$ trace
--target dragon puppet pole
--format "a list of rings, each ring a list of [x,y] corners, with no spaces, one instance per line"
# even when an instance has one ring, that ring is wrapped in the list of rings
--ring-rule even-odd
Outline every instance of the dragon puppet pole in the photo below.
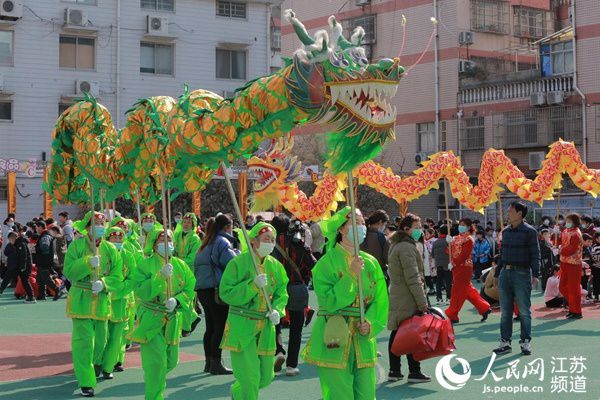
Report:
[[[90,189],[90,202],[91,208],[90,227],[91,231],[90,242],[90,249],[95,257],[98,255],[95,240],[95,206],[94,189],[92,183],[89,183]],[[93,277],[94,281],[98,280],[98,271],[95,267],[94,270]]]
[[[444,187],[445,209],[446,216],[447,230],[447,234],[450,238],[451,236],[451,232],[452,222],[450,219],[449,207],[448,192],[449,181],[446,178],[444,181]],[[449,244],[448,246],[448,251],[450,263],[452,262],[451,246]]]
[[[502,194],[498,193],[498,205],[499,209],[500,225],[501,230],[505,229],[504,228],[504,224],[503,207],[502,202],[501,195]]]
[[[164,172],[161,171],[160,177],[161,181],[161,195],[163,225],[164,233],[163,231],[164,247],[164,256],[166,263],[169,263],[168,240],[168,227],[166,219],[167,219],[167,208],[166,187],[165,189],[166,182]],[[171,277],[168,277],[167,282],[167,297],[170,298],[172,297],[172,283]]]
[[[139,190],[138,188],[135,192],[136,199],[136,208],[138,221],[138,225],[141,233],[142,231],[141,211],[140,208],[140,199]]]
[[[559,189],[557,197],[557,206],[556,211],[555,226],[558,225],[558,221],[560,213],[560,206],[561,194],[561,190]],[[557,236],[557,234],[554,234],[554,246],[557,247],[558,245],[558,241],[560,236],[560,232]]]
[[[257,275],[261,274],[260,273],[255,253],[251,247],[248,232],[242,219],[242,216],[233,187],[224,161],[221,161],[221,168],[226,182],[227,188],[231,198],[236,216],[240,224],[243,235],[246,242],[250,251],[251,259],[255,269]],[[266,287],[261,290],[267,305],[270,314],[273,310],[269,296]]]
[[[355,258],[359,258],[359,243],[357,226],[356,215],[356,208],[354,194],[354,184],[353,180],[352,171],[348,171],[348,190],[349,204],[351,209],[350,213],[353,233],[354,254]],[[361,323],[365,323],[365,312],[363,291],[362,278],[361,274],[358,274],[358,285],[359,297],[360,315],[360,319]]]
[[[168,208],[167,212],[168,218],[168,228],[171,229],[172,218],[171,207],[171,191],[170,189],[167,193],[167,204]]]

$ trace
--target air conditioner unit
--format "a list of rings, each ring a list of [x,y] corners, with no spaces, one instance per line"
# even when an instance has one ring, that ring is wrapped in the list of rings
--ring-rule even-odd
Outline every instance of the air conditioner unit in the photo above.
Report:
[[[371,3],[371,0],[356,0],[356,6],[363,6],[367,5]]]
[[[562,104],[564,101],[564,92],[562,91],[553,91],[555,92],[551,92],[547,93],[547,102],[549,105],[553,105]]]
[[[431,153],[427,152],[420,152],[415,155],[415,161],[417,165],[422,165],[423,162],[426,161]]]
[[[8,19],[15,20],[23,17],[23,4],[14,0],[0,0],[0,18],[4,19]]]
[[[230,99],[234,97],[235,95],[235,91],[223,90],[223,94],[222,95],[224,99]]]
[[[474,40],[474,33],[469,31],[464,31],[459,33],[459,44],[462,45],[468,45],[473,44]]]
[[[542,167],[542,162],[544,161],[545,157],[545,152],[541,151],[543,152],[532,152],[528,153],[529,167],[530,170],[533,171],[540,170]]]
[[[168,35],[168,18],[164,17],[159,17],[148,15],[147,18],[147,34],[160,35]]]
[[[65,24],[73,26],[86,26],[88,22],[88,16],[86,11],[80,9],[68,8],[65,11]]]
[[[546,97],[545,93],[541,92],[539,92],[531,94],[530,101],[530,105],[533,106],[542,106],[546,104]]]
[[[77,95],[83,95],[85,91],[86,92],[95,97],[99,97],[99,82],[96,81],[78,80],[76,82],[76,87],[75,91]]]
[[[475,67],[475,63],[473,61],[467,60],[460,60],[459,63],[459,73],[469,72],[470,71]]]

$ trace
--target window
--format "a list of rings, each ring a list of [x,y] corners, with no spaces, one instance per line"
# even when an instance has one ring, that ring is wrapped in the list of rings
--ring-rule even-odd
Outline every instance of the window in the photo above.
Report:
[[[526,110],[510,112],[504,114],[504,122],[506,129],[505,145],[518,147],[520,146],[533,145],[537,144],[537,128],[536,109],[529,109],[531,110]]]
[[[141,8],[146,9],[160,11],[174,11],[174,0],[141,0]]]
[[[461,130],[461,148],[465,150],[484,149],[485,118],[483,117],[464,118]]]
[[[173,45],[168,45],[142,42],[140,50],[140,72],[143,73],[169,75],[173,75],[174,51]]]
[[[509,6],[507,2],[500,0],[471,0],[471,29],[475,31],[490,32],[492,33],[509,34],[508,6]]]
[[[12,65],[13,61],[13,39],[14,33],[11,31],[0,31],[0,65]]]
[[[246,80],[246,51],[239,51],[223,49],[216,49],[216,77],[220,79],[233,79]]]
[[[8,101],[0,101],[0,121],[12,121],[12,102]]]
[[[271,66],[270,69],[270,73],[273,74],[280,70],[282,68],[278,67]]]
[[[62,115],[62,113],[68,109],[72,104],[60,103],[58,105],[58,116]]]
[[[435,132],[435,122],[430,122],[428,123],[417,123],[417,136],[418,152],[436,153]]]
[[[245,19],[247,11],[246,8],[246,3],[235,2],[227,1],[217,1],[217,7],[216,14],[219,16],[235,18]]]
[[[548,109],[549,113],[549,120],[550,134],[549,141],[554,142],[560,139],[567,141],[572,141],[579,144],[582,143],[583,131],[582,123],[583,123],[582,111],[581,106],[577,105],[578,106],[568,106],[552,107]]]
[[[272,27],[271,32],[271,49],[274,50],[281,50],[281,28],[279,27]]]
[[[85,4],[88,5],[97,5],[96,0],[62,0],[62,2],[67,3]]]
[[[567,41],[551,44],[544,44],[540,46],[540,52],[542,76],[547,77],[557,75],[569,74],[573,73],[573,45],[572,41]]]
[[[376,15],[365,15],[344,21],[345,26],[348,32],[349,37],[353,33],[354,29],[358,27],[362,27],[365,31],[365,35],[363,40],[363,44],[372,44],[376,43]]]
[[[0,201],[4,200],[4,201],[8,200],[8,188],[7,179],[5,178],[0,178]]]
[[[513,11],[514,31],[514,36],[530,38],[541,38],[548,35],[547,20],[548,12],[540,9],[531,8],[527,7],[515,6]]]
[[[447,125],[446,121],[441,121],[440,124],[440,150],[442,151],[446,151],[447,149]]]
[[[66,36],[60,36],[59,43],[59,62],[60,68],[87,69],[95,69],[95,39],[91,38]]]

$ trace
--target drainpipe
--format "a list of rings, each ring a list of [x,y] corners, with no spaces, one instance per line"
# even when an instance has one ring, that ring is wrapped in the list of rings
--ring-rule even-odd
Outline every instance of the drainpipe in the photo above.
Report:
[[[272,18],[272,13],[271,4],[267,2],[266,7],[267,20],[266,29],[266,75],[270,75],[271,61],[271,40]]]
[[[583,148],[583,163],[587,165],[587,139],[588,141],[587,132],[587,101],[585,95],[578,85],[577,62],[576,18],[575,0],[572,0],[571,10],[572,20],[573,36],[572,40],[573,44],[573,87],[582,100],[582,112]]]
[[[120,129],[120,118],[121,114],[120,107],[120,62],[120,42],[121,10],[121,0],[117,0],[117,19],[116,52],[116,108],[116,118],[115,120],[117,129]]]
[[[435,34],[434,49],[434,69],[435,91],[435,131],[436,133],[435,138],[436,152],[440,152],[440,91],[439,68],[439,40],[438,21],[439,17],[438,12],[438,7],[437,0],[433,0],[434,16],[435,20],[434,25]]]

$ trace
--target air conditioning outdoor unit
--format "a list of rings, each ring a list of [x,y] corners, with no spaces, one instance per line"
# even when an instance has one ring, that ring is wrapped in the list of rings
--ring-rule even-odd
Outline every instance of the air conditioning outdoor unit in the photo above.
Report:
[[[363,6],[367,5],[371,3],[371,0],[356,0],[356,6]]]
[[[553,105],[562,104],[564,101],[564,92],[562,91],[554,91],[556,92],[551,92],[547,93],[547,102],[549,105]]]
[[[542,167],[542,162],[544,161],[545,157],[545,152],[541,151],[543,152],[532,152],[528,153],[528,159],[529,169],[532,171],[540,170]]]
[[[223,90],[223,94],[222,95],[224,99],[230,99],[234,97],[235,95],[235,91]]]
[[[542,106],[546,104],[546,97],[545,93],[541,92],[539,92],[531,94],[530,101],[530,105],[533,106]]]
[[[148,15],[147,18],[147,34],[160,35],[168,35],[168,18],[164,17],[159,17]]]
[[[474,40],[474,33],[470,31],[464,31],[459,33],[459,44],[462,45],[468,45],[473,44]]]
[[[475,67],[475,63],[473,61],[467,60],[460,60],[459,63],[459,73],[469,72],[470,71]]]
[[[65,24],[75,26],[83,26],[87,25],[88,19],[88,15],[84,10],[71,8],[67,8],[65,11]]]
[[[420,152],[415,155],[415,161],[417,165],[422,165],[423,162],[426,161],[431,153],[425,152]]]
[[[99,82],[96,81],[78,80],[76,82],[76,87],[75,91],[77,95],[83,95],[85,91],[86,92],[95,97],[99,97]]]
[[[0,0],[0,18],[5,19],[16,20],[23,17],[23,4],[14,0]]]

